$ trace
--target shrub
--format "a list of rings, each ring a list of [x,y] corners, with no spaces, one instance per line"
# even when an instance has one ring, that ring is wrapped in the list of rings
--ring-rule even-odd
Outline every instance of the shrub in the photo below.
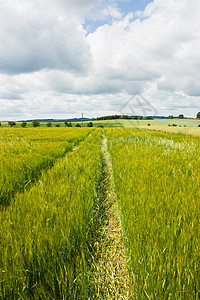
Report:
[[[16,126],[16,123],[14,121],[10,121],[9,120],[8,125],[12,126],[10,127]]]
[[[93,127],[93,123],[92,122],[88,122],[90,123],[87,123],[87,127]]]
[[[33,127],[39,127],[40,126],[40,122],[36,120],[33,120],[32,123]]]
[[[22,122],[21,125],[21,127],[25,128],[27,126],[27,122]]]

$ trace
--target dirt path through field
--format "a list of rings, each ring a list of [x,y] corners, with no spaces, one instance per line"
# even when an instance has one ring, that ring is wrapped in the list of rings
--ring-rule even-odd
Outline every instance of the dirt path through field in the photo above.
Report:
[[[107,207],[106,212],[106,217],[100,229],[98,240],[95,245],[95,249],[94,266],[95,268],[92,280],[95,287],[95,298],[91,297],[90,299],[132,299],[130,292],[130,281],[127,266],[125,251],[123,246],[122,229],[120,218],[120,214],[116,200],[116,196],[114,190],[114,184],[112,172],[112,167],[110,158],[107,147],[107,139],[103,133],[102,149],[103,170],[105,174],[104,185],[105,185],[106,205]]]

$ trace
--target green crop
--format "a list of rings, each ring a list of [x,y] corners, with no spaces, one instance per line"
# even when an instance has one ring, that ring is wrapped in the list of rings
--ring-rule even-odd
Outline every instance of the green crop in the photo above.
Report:
[[[133,288],[136,299],[199,299],[199,262],[200,258],[199,251],[199,219],[200,211],[199,207],[200,191],[200,159],[199,138],[178,134],[155,132],[146,130],[106,129],[106,134],[109,141],[109,147],[112,159],[117,195],[121,209],[125,240],[128,254],[130,258],[130,268],[133,279]]]
[[[40,180],[29,190],[15,195],[15,200],[9,208],[0,213],[0,299],[77,299],[80,297],[86,297],[87,276],[86,275],[90,230],[94,221],[97,183],[101,174],[101,140],[100,131],[97,130],[83,142],[80,143],[77,149],[67,154],[65,158],[59,159],[51,169],[42,173]]]
[[[102,271],[97,264],[99,254],[102,264],[110,258],[99,252],[94,253],[95,249],[102,249],[106,247],[112,252],[112,245],[97,236],[104,232],[107,220],[110,216],[108,198],[116,188],[116,196],[121,213],[124,241],[130,274],[132,281],[131,293],[124,291],[126,295],[132,294],[134,299],[181,299],[199,299],[199,271],[200,267],[199,240],[200,158],[199,137],[144,129],[120,128],[105,129],[110,155],[113,164],[105,163],[106,147],[102,148],[101,129],[77,128],[40,128],[32,129],[2,128],[0,132],[0,186],[1,200],[5,204],[11,200],[10,205],[0,211],[0,299],[98,299],[100,294],[98,282],[99,277],[101,285],[105,283],[105,291],[113,288],[101,275]],[[119,283],[122,287],[127,278],[119,272],[115,283],[112,275],[114,285]],[[109,185],[113,166],[114,183]],[[117,229],[110,227],[111,232]],[[29,188],[24,189],[28,184]]]
[[[62,156],[69,151],[80,141],[84,139],[92,130],[87,129],[63,128],[58,129],[54,128],[49,129],[45,128],[29,129],[16,129],[4,128],[0,130],[0,204],[7,205],[16,191],[18,190],[22,191],[25,187],[35,180],[40,174],[42,169],[46,169],[53,165],[57,158]]]

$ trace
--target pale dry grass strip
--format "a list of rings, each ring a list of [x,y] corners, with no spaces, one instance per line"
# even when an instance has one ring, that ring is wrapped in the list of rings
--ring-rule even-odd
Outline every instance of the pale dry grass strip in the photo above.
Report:
[[[141,128],[148,129],[162,131],[174,133],[180,133],[188,135],[196,136],[200,136],[200,128],[196,127],[182,127],[176,126],[178,127],[168,126],[135,126],[136,128],[143,129]]]
[[[106,208],[103,223],[98,232],[98,238],[94,245],[95,254],[94,255],[94,269],[91,275],[91,283],[93,287],[93,294],[89,299],[133,299],[130,292],[131,288],[130,280],[127,265],[128,265],[123,244],[122,227],[120,217],[120,212],[116,201],[116,197],[114,189],[114,182],[112,172],[112,167],[110,158],[107,147],[107,139],[103,134],[102,147],[102,155],[104,174],[105,178],[104,180]]]

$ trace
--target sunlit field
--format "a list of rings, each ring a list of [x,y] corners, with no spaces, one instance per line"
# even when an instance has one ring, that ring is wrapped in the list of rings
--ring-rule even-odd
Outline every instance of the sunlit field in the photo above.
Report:
[[[93,220],[96,202],[96,186],[99,179],[101,169],[100,158],[100,131],[87,138],[87,141],[81,143],[77,149],[57,161],[51,170],[42,172],[41,176],[37,183],[28,191],[26,191],[22,194],[17,193],[12,203],[6,210],[1,212],[0,217],[0,297],[2,299],[68,299],[77,299],[78,295],[86,298],[87,293],[85,276],[86,270],[86,256],[89,246],[88,241],[90,234],[90,229],[93,225]]]
[[[136,299],[198,299],[199,285],[199,224],[200,172],[199,168],[200,158],[199,138],[189,136],[136,129],[131,131],[123,129],[115,130],[107,128],[106,132],[113,165],[114,177],[119,204],[121,208],[127,254],[130,258],[130,268],[133,278],[133,288]]]
[[[144,128],[153,130],[169,132],[174,133],[180,133],[187,135],[200,136],[200,127],[196,127],[192,126],[188,127],[180,126],[182,127],[166,126],[150,126],[152,127],[146,126],[141,127]]]
[[[99,278],[102,287],[105,278],[101,278],[101,271],[95,261],[101,253],[94,254],[94,249],[103,249],[104,240],[98,241],[98,236],[103,234],[105,225],[102,220],[106,218],[106,202],[110,195],[116,194],[116,200],[121,226],[116,229],[113,222],[110,232],[121,229],[122,238],[120,242],[125,251],[129,280],[131,284],[125,285],[131,292],[123,293],[131,296],[124,299],[195,299],[199,299],[200,257],[199,247],[200,183],[200,138],[184,131],[179,133],[180,127],[173,127],[175,133],[159,130],[151,130],[151,126],[133,128],[127,125],[130,120],[115,120],[115,122],[103,121],[102,124],[122,124],[117,128],[44,128],[0,128],[0,198],[0,299],[101,299],[97,280],[94,278]],[[125,275],[119,271],[116,281],[111,273],[112,281],[107,278],[105,282],[104,291],[114,288],[119,292],[116,282],[120,285],[126,281]],[[107,263],[109,273],[109,255],[100,259],[102,265]],[[109,185],[108,169],[113,175],[113,182]],[[107,167],[103,155],[106,155],[110,163]],[[113,293],[111,299],[118,299],[119,294]],[[112,245],[105,244],[107,248],[112,250]],[[193,127],[189,131],[200,129]],[[162,128],[173,128],[166,125]],[[104,139],[104,148],[101,147]]]
[[[96,127],[100,127],[102,126],[106,128],[121,127],[129,128],[130,127],[143,127],[150,126],[152,130],[153,128],[151,127],[163,128],[161,129],[171,130],[167,128],[169,126],[182,128],[181,131],[183,128],[187,128],[186,131],[187,129],[192,127],[197,128],[200,124],[200,120],[196,119],[185,119],[187,118],[181,119],[176,118],[172,119],[156,119],[156,118],[152,120],[139,120],[125,119],[103,120],[93,120],[87,121],[71,122],[72,127],[76,127],[78,125],[85,127],[88,127],[89,122],[92,122],[93,126]],[[60,122],[59,119],[56,123],[56,121],[50,122],[52,128],[59,127],[66,127],[64,121]],[[40,128],[43,127],[47,128],[47,125],[49,122],[42,121],[44,122],[40,122]],[[10,128],[10,125],[6,122],[1,122],[3,128]],[[26,128],[24,128],[24,130],[27,128],[33,128],[32,122],[27,122]],[[16,124],[13,128],[21,128],[21,126],[22,122],[16,122]],[[175,128],[171,128],[172,130]]]
[[[68,151],[72,150],[73,146],[77,144],[87,136],[91,131],[91,129],[76,129],[60,128],[59,130],[55,128],[47,129],[49,128],[33,128],[29,129],[15,128],[12,129],[8,128],[0,128],[0,204],[7,205],[10,201],[14,192],[17,190],[22,190],[25,186],[29,185],[41,174],[41,170],[49,167],[53,165],[57,158],[61,157]]]

